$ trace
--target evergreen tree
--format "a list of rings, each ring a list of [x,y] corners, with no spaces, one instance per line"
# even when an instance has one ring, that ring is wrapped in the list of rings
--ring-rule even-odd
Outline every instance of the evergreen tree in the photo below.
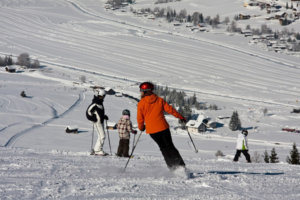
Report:
[[[199,22],[202,23],[204,22],[204,18],[202,13],[200,13],[199,16]]]
[[[299,165],[300,163],[300,156],[298,150],[296,146],[296,143],[294,143],[293,146],[293,148],[290,152],[290,158],[288,155],[287,160],[287,162],[290,164],[295,164]]]
[[[171,20],[171,16],[170,12],[167,12],[166,19],[167,17],[168,22],[172,21]]]
[[[270,163],[269,155],[268,154],[267,150],[265,150],[264,155],[264,159],[265,163]]]
[[[187,22],[190,22],[188,23],[192,22],[192,18],[191,15],[188,15],[187,18]]]
[[[5,66],[5,62],[3,58],[0,56],[0,66]]]
[[[237,111],[234,111],[232,115],[230,120],[229,125],[230,130],[235,131],[241,129],[241,123],[239,118],[238,113]]]
[[[195,92],[193,96],[193,97],[190,98],[190,103],[191,105],[195,105],[197,101],[197,98]]]
[[[180,105],[179,109],[179,113],[183,115],[182,116],[186,118],[188,121],[190,119],[192,112],[192,111],[189,106],[185,105],[184,107],[183,105],[183,109]]]
[[[279,159],[275,150],[275,148],[272,148],[270,158],[270,163],[278,163],[279,161]]]
[[[13,61],[12,56],[9,56],[7,60],[7,65],[13,65]]]
[[[12,56],[5,56],[4,60],[4,64],[6,64],[3,66],[8,66],[13,65],[13,63]]]

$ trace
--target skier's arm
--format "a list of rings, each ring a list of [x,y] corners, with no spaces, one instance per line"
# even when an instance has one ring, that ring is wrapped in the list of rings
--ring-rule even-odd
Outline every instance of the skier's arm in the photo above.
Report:
[[[138,104],[137,117],[137,121],[139,130],[143,131],[145,130],[144,117],[141,106],[139,105],[141,104]]]
[[[126,127],[128,132],[132,132],[132,125],[130,121],[128,119],[127,125],[126,123],[127,126]]]
[[[248,151],[248,144],[246,136],[244,139],[245,143],[245,146]]]
[[[99,116],[99,120],[100,122],[102,118],[104,120],[105,119],[104,110],[102,105],[96,105],[95,108],[95,113],[97,113],[97,120]]]
[[[176,111],[177,110],[173,108],[173,107],[163,100],[163,104],[164,110],[165,111],[170,114],[177,118],[182,119],[180,120],[185,120],[185,118],[180,114]]]

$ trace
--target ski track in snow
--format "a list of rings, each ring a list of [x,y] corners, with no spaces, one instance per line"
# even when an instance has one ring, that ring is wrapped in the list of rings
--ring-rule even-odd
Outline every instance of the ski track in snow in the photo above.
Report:
[[[0,199],[36,199],[162,199],[249,200],[256,199],[277,200],[281,199],[298,200],[300,188],[300,172],[299,167],[282,162],[277,164],[265,163],[246,163],[242,157],[239,163],[232,163],[236,134],[228,131],[227,126],[209,134],[192,135],[200,152],[196,155],[186,133],[172,130],[174,142],[182,154],[188,168],[193,175],[189,180],[180,172],[170,173],[167,168],[158,148],[145,136],[141,139],[125,173],[121,173],[127,160],[113,156],[103,157],[92,157],[85,148],[90,145],[89,134],[60,134],[66,123],[87,120],[81,116],[87,103],[86,94],[92,96],[92,91],[77,91],[67,76],[57,73],[70,72],[69,76],[76,74],[94,76],[102,80],[126,87],[129,83],[135,87],[141,80],[137,77],[146,73],[159,75],[160,84],[176,82],[169,88],[221,99],[227,107],[226,101],[236,103],[242,101],[245,105],[238,107],[245,112],[240,116],[249,123],[264,127],[262,131],[249,134],[248,142],[251,146],[251,157],[254,150],[267,150],[279,143],[278,149],[285,157],[291,147],[291,141],[297,141],[298,136],[274,130],[290,119],[295,123],[299,117],[286,114],[280,117],[276,112],[283,114],[294,106],[280,99],[286,95],[293,99],[297,97],[300,83],[298,63],[250,51],[223,43],[157,29],[106,17],[102,14],[92,10],[88,3],[101,3],[97,1],[62,0],[58,1],[45,0],[41,1],[4,0],[0,3],[8,4],[6,12],[0,12],[0,17],[5,18],[0,25],[3,43],[13,45],[14,52],[27,51],[36,55],[38,59],[58,72],[45,74],[26,72],[14,75],[10,74],[2,76],[0,88],[6,93],[0,97],[0,108],[7,119],[4,126],[0,128],[0,136],[10,133],[10,137],[5,146],[0,148]],[[118,119],[123,108],[129,106],[132,111],[137,106],[120,97],[106,97],[112,101],[108,107],[110,115]],[[22,99],[15,93],[26,83],[29,89],[38,88],[36,94],[44,93],[38,90],[45,89],[47,94],[36,102],[29,99]],[[30,127],[15,133],[9,129],[22,124],[17,117],[25,117],[28,110],[30,116],[41,117],[40,111],[50,111],[50,115],[39,124],[40,119],[30,118]],[[258,113],[247,112],[248,105],[271,106],[273,114],[262,119],[257,117]],[[80,25],[98,19],[104,24],[109,24],[112,32],[92,31]],[[44,7],[45,2],[64,10],[49,14],[48,7],[44,10],[29,9],[24,5],[41,3]],[[56,22],[71,9],[82,14],[68,17],[60,22]],[[117,147],[118,138],[117,131],[111,131],[113,149]],[[228,154],[221,158],[215,158],[214,154],[218,148]],[[235,90],[243,91],[246,87],[250,96],[228,91]],[[57,89],[61,92],[56,97],[64,97],[58,100],[50,94]],[[80,126],[85,132],[91,131],[83,121]],[[233,106],[222,110],[224,115],[228,115],[227,111],[237,107]],[[101,62],[98,71],[96,57],[99,53]],[[46,84],[36,88],[36,83],[43,83],[43,78]],[[261,96],[256,94],[256,90],[266,92]],[[23,135],[27,145],[20,142]],[[143,41],[139,43],[135,41],[136,36]],[[124,70],[123,74],[119,75],[117,70]],[[22,80],[29,77],[29,84]],[[69,88],[74,89],[71,94],[67,92]],[[206,89],[211,83],[214,87]],[[13,4],[23,8],[14,8]],[[224,80],[227,76],[233,80]],[[266,127],[275,128],[268,131]],[[139,73],[143,68],[146,72]],[[215,54],[220,55],[216,60]],[[259,112],[257,108],[252,112]],[[48,132],[40,136],[43,131]],[[163,68],[170,69],[164,72]],[[87,87],[78,85],[78,88]],[[281,141],[284,136],[288,138]],[[7,51],[2,53],[7,56]]]
[[[36,124],[32,126],[31,127],[21,131],[15,134],[9,139],[8,140],[4,146],[5,147],[13,147],[16,142],[17,142],[18,138],[22,137],[22,136],[31,131],[35,129],[40,128],[48,124],[49,123],[53,122],[55,119],[63,117],[65,115],[74,109],[82,100],[82,93],[80,93],[77,100],[67,109],[61,114],[58,115],[56,109],[55,110],[54,106],[48,106],[52,109],[53,113],[53,117],[45,121],[40,124]]]
[[[131,161],[135,165],[129,167],[125,173],[122,172],[122,167],[126,160],[121,158],[111,157],[88,157],[85,155],[75,155],[58,152],[36,152],[29,149],[8,149],[1,149],[1,153],[5,153],[14,157],[14,162],[12,163],[8,156],[1,159],[2,163],[0,170],[0,174],[4,173],[6,168],[10,168],[9,172],[2,176],[2,183],[7,184],[5,189],[4,184],[0,184],[0,189],[4,191],[7,198],[11,197],[25,199],[44,199],[48,198],[61,199],[101,199],[105,198],[112,199],[272,199],[287,198],[292,199],[296,199],[297,195],[293,195],[291,184],[298,179],[292,177],[297,167],[293,166],[289,167],[277,165],[278,166],[271,166],[266,170],[264,165],[252,164],[250,168],[248,164],[235,165],[231,163],[224,163],[220,165],[214,161],[201,161],[201,165],[198,165],[199,160],[195,159],[188,163],[194,176],[190,179],[185,178],[182,174],[173,174],[167,171],[164,166],[158,165],[150,167],[144,164],[148,158],[151,162],[158,163],[162,161],[156,157],[139,156]],[[23,179],[22,183],[13,182],[14,179]],[[281,190],[277,192],[276,188],[281,184]]]
[[[293,68],[297,68],[296,64],[289,63],[285,61],[276,60],[273,58],[271,58],[243,50],[228,45],[215,42],[198,38],[194,38],[184,35],[180,34],[176,34],[175,37],[185,38],[189,40],[195,40],[204,43],[221,47],[231,51],[236,51],[240,53],[249,55],[264,59],[271,63],[277,63],[275,64],[285,65]],[[154,29],[150,29],[132,24],[124,23],[119,21],[106,18],[92,12],[82,7],[78,2],[72,1],[66,1],[72,4],[76,9],[85,14],[107,21],[113,22],[122,26],[130,27],[135,29],[168,35],[171,33]],[[40,31],[47,32],[49,35],[49,37],[43,39],[51,39],[51,35],[56,33],[58,31],[47,28],[43,26],[45,19],[37,19],[42,22],[40,23],[36,20],[31,20],[30,22],[23,20],[24,24],[22,28],[16,26],[13,31],[17,33],[20,32],[20,34],[31,32],[35,38],[43,38],[45,34],[37,34],[30,30],[33,26],[40,27]],[[193,89],[189,89],[182,87],[171,87],[171,88],[183,90],[189,92],[195,92],[199,94],[203,94],[211,96],[215,96],[223,98],[236,99],[268,104],[284,106],[294,106],[287,104],[271,101],[261,100],[257,99],[245,98],[221,94],[216,93],[212,92],[206,92]],[[46,59],[39,59],[46,64],[50,64],[79,71],[85,73],[94,74],[111,79],[126,80],[134,83],[139,82],[137,79],[118,77],[114,75],[110,75],[87,70],[72,66],[69,67],[63,64],[60,64],[45,60]],[[60,42],[67,43],[75,47],[82,42],[78,40],[74,41],[66,39],[70,36],[70,32],[62,28],[58,28],[60,33],[57,38],[55,36],[55,42],[61,36]],[[288,84],[285,80],[280,81],[280,70],[276,79],[278,85],[283,83]],[[259,82],[257,81],[259,77],[256,77],[256,82],[249,82],[248,86],[257,87]],[[146,69],[154,72],[160,69],[159,68],[155,69],[153,64]],[[87,48],[93,51],[97,49],[97,44],[91,45]],[[174,41],[169,40],[168,43],[178,46],[182,44]],[[79,32],[74,33],[76,34],[72,34],[73,38],[79,39],[80,35],[76,36]],[[175,58],[181,52],[174,53],[174,56],[172,56],[173,52],[171,52],[171,55],[167,55]],[[255,74],[251,75],[251,71],[246,71],[249,77],[254,76],[258,76]],[[235,71],[241,71],[233,68],[234,69],[226,73],[231,74]],[[121,50],[119,54],[115,52],[112,54],[122,57]],[[172,69],[171,63],[165,63],[164,65],[169,67]],[[89,41],[95,41],[93,37],[88,39],[90,45],[92,43]],[[241,76],[246,73],[243,71],[236,75]],[[187,72],[190,70],[188,66],[186,69],[181,69]],[[105,40],[98,37],[98,41],[100,39],[102,44]],[[268,77],[262,77],[262,80],[265,82]],[[141,50],[146,47],[135,46]],[[122,58],[118,61],[114,58],[115,62],[122,62]],[[12,18],[11,21],[6,23],[12,24],[14,18]],[[183,58],[183,59],[188,61],[191,58]],[[226,65],[227,71],[231,66]],[[267,87],[270,85],[262,85],[262,87]],[[99,50],[103,53],[107,51],[104,50]],[[149,44],[145,50],[149,50]],[[295,93],[295,91],[291,90],[291,94]],[[191,62],[192,63],[198,62],[196,60]],[[114,45],[114,43],[110,43],[110,45]],[[174,52],[177,51],[175,47]],[[129,45],[130,41],[126,44]],[[218,71],[223,69],[219,68]],[[272,70],[274,74],[274,69],[272,69]],[[83,41],[82,44],[85,42],[87,41]],[[17,16],[19,14],[14,14]],[[9,16],[7,16],[9,21]],[[22,31],[24,29],[27,31]],[[210,60],[212,58],[207,58]],[[152,51],[148,51],[151,53]],[[201,62],[201,58],[199,61]]]

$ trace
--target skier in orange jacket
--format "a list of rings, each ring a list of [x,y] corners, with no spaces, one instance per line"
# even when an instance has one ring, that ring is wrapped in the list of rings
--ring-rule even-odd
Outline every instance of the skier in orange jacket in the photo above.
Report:
[[[168,167],[170,170],[174,170],[180,166],[185,167],[185,164],[181,156],[175,146],[174,146],[169,128],[169,125],[165,119],[164,112],[166,112],[185,122],[186,120],[182,115],[178,113],[175,109],[162,99],[153,93],[154,86],[151,82],[145,82],[140,85],[141,99],[138,105],[137,112],[137,116],[138,128],[142,131],[146,130],[146,133],[150,135],[153,140],[157,143]]]

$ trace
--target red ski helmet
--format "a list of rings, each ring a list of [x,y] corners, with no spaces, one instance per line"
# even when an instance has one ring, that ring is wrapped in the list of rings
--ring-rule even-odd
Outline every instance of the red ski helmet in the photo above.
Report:
[[[141,83],[139,87],[141,92],[153,91],[152,90],[154,89],[154,85],[150,82],[144,82],[142,83]]]

